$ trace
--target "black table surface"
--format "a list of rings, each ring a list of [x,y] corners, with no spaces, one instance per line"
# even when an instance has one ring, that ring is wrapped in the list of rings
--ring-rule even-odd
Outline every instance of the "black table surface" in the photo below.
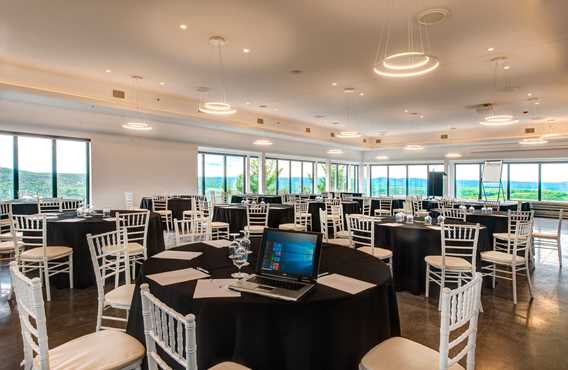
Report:
[[[356,370],[361,357],[375,345],[390,337],[400,335],[400,325],[396,297],[388,267],[377,259],[349,248],[324,245],[321,257],[320,271],[341,274],[376,284],[375,287],[353,295],[319,284],[299,302],[292,303],[244,293],[238,298],[192,299],[196,283],[192,281],[162,287],[144,276],[148,274],[199,266],[209,271],[213,278],[228,278],[235,270],[227,256],[228,248],[214,248],[202,243],[195,243],[175,249],[204,252],[201,256],[190,261],[157,259],[150,259],[144,263],[138,283],[147,282],[150,286],[150,291],[165,303],[184,315],[190,313],[196,315],[198,359],[199,368],[207,368],[219,362],[231,360],[257,370],[319,370]],[[127,332],[144,343],[143,324],[139,289],[136,289],[131,307]],[[253,267],[258,247],[258,239],[253,239],[251,261]]]
[[[426,265],[424,258],[430,255],[441,255],[441,233],[439,229],[430,228],[422,223],[404,224],[397,226],[382,225],[386,223],[395,223],[394,218],[389,217],[375,223],[375,245],[392,250],[393,254],[393,269],[394,283],[397,291],[407,291],[417,295],[423,294],[425,290],[425,279]],[[479,253],[483,251],[492,250],[491,237],[486,227],[481,227],[478,242],[476,268],[480,270],[480,262]]]
[[[237,233],[244,229],[247,224],[246,210],[245,206],[238,204],[233,204],[229,205],[220,205],[214,207],[213,216],[213,221],[224,222],[229,223],[231,233]],[[294,209],[292,205],[272,204],[269,207],[268,226],[276,228],[281,224],[290,223],[294,223]]]
[[[102,215],[98,215],[88,218],[83,218],[79,221],[75,222],[61,222],[61,220],[73,218],[77,218],[76,212],[65,212],[57,217],[48,219],[47,222],[47,241],[48,245],[52,245],[65,246],[73,248],[74,282],[76,288],[86,288],[92,286],[96,283],[89,249],[87,242],[86,235],[90,233],[94,235],[111,231],[116,230],[116,225],[115,221],[106,221]],[[159,215],[151,212],[149,222],[147,238],[147,247],[148,257],[165,250],[163,233]],[[55,275],[56,286],[62,288],[68,287],[68,280],[67,275]],[[118,211],[122,213],[126,213],[130,211]],[[111,212],[114,215],[117,211]]]
[[[183,212],[187,210],[191,210],[192,206],[192,198],[169,198],[168,201],[168,209],[172,211],[172,215],[173,219],[177,219],[179,220],[183,219]],[[148,197],[144,197],[141,201],[140,208],[144,209],[153,210],[153,203],[152,198]]]
[[[272,203],[277,204],[282,204],[282,197],[279,195],[265,195],[251,194],[251,196],[253,196],[258,199],[258,202]],[[241,203],[246,197],[246,195],[232,195],[231,198],[231,203]]]

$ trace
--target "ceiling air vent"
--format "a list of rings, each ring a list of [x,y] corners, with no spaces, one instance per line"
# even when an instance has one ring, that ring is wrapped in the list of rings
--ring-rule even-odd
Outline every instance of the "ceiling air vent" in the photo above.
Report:
[[[534,134],[535,132],[535,128],[525,128],[524,132],[526,133],[524,134]]]
[[[311,128],[307,127],[309,128],[305,128],[305,132],[307,133],[311,133]]]
[[[362,139],[363,143],[367,143],[367,139],[363,139],[363,141]]]
[[[261,124],[260,125],[264,124],[264,122],[263,118],[259,118],[261,117],[257,118],[257,124]]]
[[[330,135],[333,139],[335,137],[335,133],[331,132],[333,133],[330,133]]]
[[[448,134],[441,134],[440,137],[440,139],[444,140],[449,138]]]
[[[375,144],[381,144],[382,140],[380,139],[375,139]]]
[[[114,89],[113,88],[112,95],[115,98],[121,99],[125,99],[126,98],[126,94],[125,91]]]

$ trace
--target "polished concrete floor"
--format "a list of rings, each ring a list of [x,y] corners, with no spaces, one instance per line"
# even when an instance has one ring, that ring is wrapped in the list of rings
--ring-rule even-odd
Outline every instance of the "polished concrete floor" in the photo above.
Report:
[[[476,368],[480,370],[525,369],[559,370],[568,368],[568,264],[568,226],[563,233],[563,269],[559,268],[557,253],[552,251],[537,251],[537,263],[534,275],[535,297],[529,302],[527,285],[523,280],[519,287],[519,303],[515,306],[512,302],[512,291],[509,282],[503,281],[495,290],[483,289],[482,300],[485,312],[480,315],[476,356]],[[49,346],[54,347],[78,336],[92,332],[95,326],[96,310],[96,290],[92,288],[83,290],[53,290],[52,302],[45,306],[48,320]],[[416,296],[406,293],[398,293],[402,332],[403,336],[437,349],[439,338],[439,316],[436,299],[427,300],[422,296]],[[23,357],[19,323],[14,303],[1,299],[0,304],[0,369],[17,369]],[[537,228],[549,230],[554,228],[555,221],[538,219]],[[7,271],[4,267],[0,272],[0,281],[3,291],[8,285]]]

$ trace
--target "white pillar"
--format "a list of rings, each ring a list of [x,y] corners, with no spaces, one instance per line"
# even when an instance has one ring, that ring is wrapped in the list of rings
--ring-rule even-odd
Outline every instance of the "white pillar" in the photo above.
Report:
[[[259,154],[259,178],[258,180],[259,188],[258,190],[260,194],[264,194],[265,192],[265,172],[266,170],[265,165],[266,159],[266,155],[264,152]]]
[[[447,197],[452,197],[454,193],[454,182],[455,174],[454,167],[450,161],[446,160],[444,162],[444,172],[448,175],[443,177],[444,181],[443,186],[443,195]]]
[[[325,164],[326,168],[326,192],[330,192],[331,190],[331,179],[330,172],[331,168],[330,164],[330,160],[326,160]]]
[[[244,191],[246,193],[250,193],[251,186],[250,185],[250,159],[251,161],[250,155],[247,155],[245,159],[245,177],[244,175],[246,185]]]
[[[366,190],[366,186],[367,182],[365,181],[366,177],[366,169],[367,167],[365,163],[361,161],[360,163],[359,161],[359,187],[358,192],[362,193],[365,195],[367,194]]]

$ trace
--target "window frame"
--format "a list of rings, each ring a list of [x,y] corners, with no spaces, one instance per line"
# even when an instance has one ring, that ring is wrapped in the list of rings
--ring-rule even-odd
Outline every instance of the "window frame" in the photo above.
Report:
[[[202,162],[202,168],[203,170],[201,182],[202,181],[201,187],[202,195],[206,196],[205,190],[206,190],[205,186],[206,172],[205,163],[205,159],[206,155],[215,155],[223,157],[223,191],[227,194],[227,157],[239,157],[243,159],[243,193],[246,193],[247,185],[247,179],[249,174],[246,173],[247,167],[247,155],[230,153],[226,153],[209,151],[198,151],[197,156],[198,161],[199,159],[199,155],[202,154],[201,158]],[[197,181],[199,182],[199,172],[197,175]]]
[[[404,195],[395,195],[398,196],[409,196],[408,188],[408,166],[427,166],[427,173],[434,172],[429,170],[431,166],[444,166],[444,162],[436,162],[432,163],[426,162],[428,163],[373,163],[369,164],[370,168],[369,177],[367,183],[369,187],[369,193],[371,196],[375,196],[372,191],[373,167],[386,167],[386,195],[380,194],[376,196],[391,196],[390,191],[390,166],[405,166],[406,180],[406,187]],[[426,190],[428,187],[428,177],[426,180]]]

